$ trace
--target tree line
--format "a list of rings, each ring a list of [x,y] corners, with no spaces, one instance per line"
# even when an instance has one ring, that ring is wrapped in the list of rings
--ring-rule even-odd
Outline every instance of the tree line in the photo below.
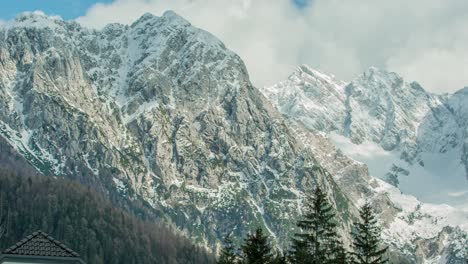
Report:
[[[74,181],[51,177],[27,175],[18,175],[0,168],[0,251],[4,250],[37,230],[42,230],[62,242],[81,255],[86,262],[95,264],[114,263],[136,264],[153,263],[170,264],[215,263],[215,256],[202,247],[195,245],[187,238],[153,219],[142,220],[133,214],[117,208],[103,195]]]
[[[360,221],[354,223],[351,234],[353,240],[350,251],[346,249],[342,239],[338,233],[334,208],[330,203],[325,192],[318,185],[311,195],[307,195],[304,205],[302,217],[297,222],[297,226],[300,232],[295,232],[290,242],[290,248],[285,251],[274,250],[267,236],[260,227],[246,236],[239,250],[234,244],[230,233],[225,237],[223,246],[217,262],[219,264],[323,264],[379,264],[388,262],[386,255],[387,248],[382,246],[380,242],[381,231],[376,218],[369,203],[364,204],[360,209]]]

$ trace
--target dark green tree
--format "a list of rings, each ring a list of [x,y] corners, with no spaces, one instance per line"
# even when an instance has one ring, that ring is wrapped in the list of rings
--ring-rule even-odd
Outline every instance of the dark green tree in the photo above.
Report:
[[[361,221],[354,224],[354,228],[352,234],[354,251],[354,263],[359,264],[377,264],[386,263],[388,260],[384,256],[388,248],[380,246],[381,236],[381,230],[378,225],[376,217],[373,212],[370,204],[366,203],[360,210],[360,215]]]
[[[299,234],[295,234],[295,236],[292,240],[292,250],[291,250],[289,258],[291,263],[301,264],[305,264],[310,263],[311,259],[311,257],[310,259],[311,254],[309,251],[309,244],[304,237]]]
[[[171,229],[148,215],[144,216],[146,211],[144,207],[134,204],[129,208],[139,209],[140,217],[136,217],[132,212],[120,209],[106,197],[94,190],[69,180],[42,176],[28,175],[19,175],[6,171],[0,165],[0,234],[4,234],[0,240],[0,252],[37,230],[42,230],[78,252],[87,263],[100,264],[110,263],[115,264],[137,264],[156,263],[160,264],[179,263],[204,263],[209,264],[216,263],[215,257],[203,248],[195,245],[191,241],[176,233]]]
[[[289,263],[288,260],[287,256],[283,253],[281,252],[277,252],[277,253],[273,261],[272,260],[272,264],[287,264]]]
[[[257,228],[254,233],[248,234],[242,246],[243,258],[241,263],[250,264],[272,264],[273,258],[272,249],[268,241],[268,236],[263,235],[263,231],[261,228]]]
[[[334,218],[335,216],[334,210],[328,200],[325,192],[317,185],[312,195],[307,196],[304,206],[304,214],[302,218],[297,224],[301,232],[295,234],[292,241],[291,259],[293,263],[304,264],[309,263],[313,264],[342,263],[337,261],[339,251],[344,251],[342,244],[336,230],[337,226]]]
[[[345,249],[341,241],[336,241],[333,247],[334,247],[334,255],[333,261],[335,261],[331,263],[342,264],[351,264],[352,262],[352,257],[349,252]]]
[[[237,263],[238,257],[235,247],[231,238],[231,234],[229,234],[225,237],[224,241],[224,245],[221,251],[221,253],[217,262],[219,264],[233,264]]]

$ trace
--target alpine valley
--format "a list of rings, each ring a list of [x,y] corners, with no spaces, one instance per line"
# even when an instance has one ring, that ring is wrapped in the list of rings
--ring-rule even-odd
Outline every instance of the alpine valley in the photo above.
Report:
[[[468,253],[467,169],[468,161],[468,89],[449,95],[432,95],[416,83],[407,83],[398,75],[372,68],[349,84],[302,65],[288,80],[272,87],[258,89],[252,85],[243,61],[212,34],[195,27],[172,11],[167,11],[161,17],[145,14],[131,25],[111,24],[98,31],[82,27],[78,23],[36,13],[25,13],[0,27],[0,132],[3,139],[42,175],[73,179],[110,197],[118,204],[129,206],[136,201],[144,203],[158,220],[175,226],[195,242],[215,250],[226,233],[232,230],[240,238],[258,225],[267,231],[277,246],[284,247],[294,229],[304,195],[318,184],[330,194],[329,199],[337,210],[341,233],[349,238],[350,224],[358,218],[358,206],[369,200],[381,219],[385,243],[390,247],[391,260],[395,263],[465,263]],[[418,190],[418,181],[432,181],[435,185],[428,190]]]

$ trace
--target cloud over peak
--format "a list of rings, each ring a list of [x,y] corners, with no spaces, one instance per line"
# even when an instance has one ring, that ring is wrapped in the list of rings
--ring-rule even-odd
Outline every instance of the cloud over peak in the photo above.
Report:
[[[98,3],[89,9],[85,15],[76,20],[84,25],[99,28],[108,23],[116,22],[129,24],[148,11],[159,16],[167,10],[173,10],[196,26],[211,32],[218,37],[231,49],[238,53],[246,63],[253,83],[258,86],[271,85],[287,77],[301,63],[332,73],[344,80],[350,80],[372,65],[397,72],[409,80],[417,80],[427,89],[434,92],[451,92],[468,85],[468,33],[468,0],[417,0],[371,1],[325,0],[302,1],[292,0],[158,0],[117,0],[107,4]]]

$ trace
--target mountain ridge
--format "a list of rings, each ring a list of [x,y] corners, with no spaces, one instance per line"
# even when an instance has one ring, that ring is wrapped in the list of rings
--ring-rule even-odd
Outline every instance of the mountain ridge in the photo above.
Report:
[[[373,175],[387,180],[395,185],[412,177],[410,171],[420,171],[412,173],[420,174],[434,162],[435,155],[451,156],[460,161],[461,166],[454,164],[450,169],[460,177],[467,177],[466,148],[464,141],[466,133],[465,103],[468,99],[464,98],[466,88],[449,95],[438,95],[427,92],[416,82],[407,82],[395,73],[371,67],[348,84],[329,77],[320,76],[321,80],[329,80],[328,83],[318,82],[313,75],[304,74],[304,71],[297,70],[285,81],[271,87],[261,88],[264,93],[286,117],[302,123],[310,130],[319,133],[331,134],[336,133],[350,139],[349,144],[338,138],[336,142],[346,143],[342,148],[351,150],[354,146],[367,146],[375,149],[381,147],[387,155],[393,155],[392,159],[386,158],[387,162],[395,163],[386,169],[370,168]],[[463,187],[463,181],[450,179],[450,187]],[[408,193],[409,189],[403,183],[404,191]],[[365,162],[366,157],[356,158]],[[445,172],[437,172],[441,178]],[[329,92],[330,87],[335,89]]]
[[[50,27],[42,20],[39,27],[29,25],[46,18],[31,16],[32,22],[9,26],[0,39],[1,55],[7,60],[0,69],[2,77],[2,135],[45,174],[60,175],[71,177],[105,192],[115,192],[130,198],[141,197],[174,223],[209,243],[215,243],[224,233],[209,226],[216,221],[203,219],[221,218],[232,202],[234,211],[243,210],[239,216],[254,220],[249,225],[261,225],[271,231],[270,223],[279,231],[278,219],[270,220],[268,214],[276,214],[280,204],[298,199],[286,186],[309,184],[321,177],[324,185],[328,181],[325,176],[312,176],[315,161],[312,155],[298,145],[282,123],[281,117],[256,89],[251,86],[245,67],[239,57],[228,50],[209,34],[194,28],[169,12],[161,17],[146,15],[131,26],[113,24],[102,31],[87,30],[74,23],[58,21],[61,25]],[[287,195],[292,199],[270,202],[264,195],[270,192],[274,195]],[[240,226],[238,233],[245,233],[244,227]],[[225,192],[227,187],[235,192]],[[304,165],[293,167],[296,162]]]
[[[74,22],[54,20],[52,27],[37,17],[37,27],[11,25],[7,29],[0,27],[0,130],[3,136],[25,158],[44,173],[72,178],[106,193],[116,194],[125,199],[141,199],[151,205],[158,214],[203,244],[215,247],[228,230],[240,237],[254,227],[261,226],[280,244],[292,232],[304,193],[318,183],[329,193],[332,204],[337,208],[343,234],[348,234],[350,224],[357,215],[356,205],[365,198],[371,199],[382,215],[390,238],[399,238],[392,245],[393,256],[406,259],[408,263],[442,258],[442,252],[456,256],[452,251],[457,231],[443,230],[443,226],[451,224],[450,214],[439,214],[436,221],[426,213],[433,207],[417,209],[414,201],[408,210],[403,210],[389,198],[389,192],[402,199],[394,188],[371,177],[365,167],[349,158],[334,147],[326,137],[311,132],[300,125],[284,118],[258,89],[252,86],[245,66],[241,59],[210,34],[194,27],[171,11],[161,17],[145,15],[130,26],[115,24],[106,27],[101,31],[89,30]],[[416,229],[414,234],[390,232],[389,226],[396,221],[402,221],[401,227],[411,225],[408,216],[415,211],[423,214],[413,221],[432,231],[426,235],[425,229]],[[433,243],[438,252],[418,252],[412,243],[416,240],[421,243]],[[442,241],[434,242],[438,235],[443,235]],[[326,97],[335,87],[331,83]]]

